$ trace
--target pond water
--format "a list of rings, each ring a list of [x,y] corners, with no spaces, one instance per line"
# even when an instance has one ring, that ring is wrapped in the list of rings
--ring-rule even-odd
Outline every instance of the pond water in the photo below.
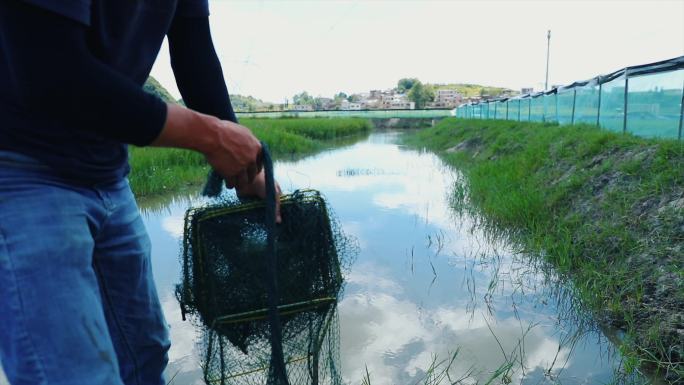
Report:
[[[449,370],[452,381],[465,376],[463,383],[484,383],[498,371],[511,367],[493,383],[534,384],[556,383],[571,384],[594,384],[611,382],[620,359],[604,335],[589,326],[573,308],[571,297],[543,267],[516,253],[504,241],[493,239],[478,228],[472,217],[455,215],[449,205],[449,194],[459,174],[434,155],[405,148],[398,144],[399,132],[376,132],[363,141],[347,147],[330,150],[302,160],[276,163],[276,175],[285,191],[313,187],[324,194],[346,233],[357,239],[361,251],[346,276],[346,286],[338,307],[340,332],[340,363],[344,382],[359,385],[368,370],[372,384],[412,384],[421,380],[433,362],[440,362],[458,353]],[[190,323],[182,321],[179,306],[173,294],[174,285],[179,282],[179,254],[184,212],[195,198],[176,200],[160,208],[143,211],[154,247],[153,268],[166,316],[171,328],[172,345],[168,375],[177,384],[202,384],[196,331]]]
[[[346,275],[346,287],[338,305],[341,373],[346,384],[360,385],[367,373],[373,385],[424,383],[423,379],[432,364],[442,362],[457,354],[449,369],[450,383],[462,378],[462,384],[486,383],[493,375],[500,374],[493,383],[532,384],[598,384],[612,382],[621,359],[604,335],[589,324],[573,307],[573,299],[546,267],[512,251],[511,246],[484,233],[473,218],[455,214],[449,204],[450,193],[460,174],[433,154],[416,151],[397,144],[400,132],[374,132],[362,141],[346,147],[334,149],[297,161],[276,162],[276,174],[285,192],[303,188],[315,188],[324,194],[346,234],[356,238],[360,252]],[[182,321],[180,309],[173,292],[180,279],[179,255],[185,209],[202,200],[191,196],[143,205],[142,212],[153,243],[152,263],[158,290],[170,328],[172,344],[167,377],[174,384],[203,384],[197,340],[199,333],[190,322]],[[434,373],[438,373],[447,366],[444,362]]]

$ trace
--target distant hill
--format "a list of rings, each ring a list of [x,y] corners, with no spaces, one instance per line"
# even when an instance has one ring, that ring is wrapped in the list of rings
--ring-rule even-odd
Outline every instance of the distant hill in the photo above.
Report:
[[[268,110],[275,107],[275,104],[269,102],[265,102],[260,99],[255,98],[251,96],[246,96],[235,94],[231,94],[230,97],[232,105],[235,111],[245,111],[249,112],[254,111],[263,111]]]
[[[147,92],[157,96],[161,99],[166,102],[174,103],[178,103],[168,91],[154,78],[150,76],[144,84],[143,89]]]
[[[250,96],[245,96],[234,94],[236,95],[230,95],[231,103],[236,111],[259,111],[268,110],[275,105]],[[184,104],[182,100],[175,100],[171,94],[157,81],[154,77],[150,76],[145,83],[143,87],[145,91],[157,96],[165,102]]]

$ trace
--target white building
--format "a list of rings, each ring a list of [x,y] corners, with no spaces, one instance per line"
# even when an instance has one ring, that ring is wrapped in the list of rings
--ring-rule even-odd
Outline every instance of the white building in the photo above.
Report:
[[[316,101],[320,106],[321,109],[325,110],[329,110],[334,108],[335,104],[334,100],[332,98],[318,97],[317,96]]]
[[[340,109],[343,110],[361,110],[362,108],[362,103],[358,103],[350,102],[346,100],[341,101]]]
[[[395,101],[394,101],[390,104],[389,109],[415,109],[415,103],[407,100],[397,100]]]
[[[290,108],[290,110],[295,111],[312,111],[314,110],[312,105],[291,105]]]
[[[379,99],[368,99],[361,102],[363,109],[376,109],[380,107],[381,103]]]
[[[435,93],[435,99],[431,107],[440,108],[449,108],[458,106],[462,101],[462,97],[460,93],[456,90],[452,89],[438,89]]]

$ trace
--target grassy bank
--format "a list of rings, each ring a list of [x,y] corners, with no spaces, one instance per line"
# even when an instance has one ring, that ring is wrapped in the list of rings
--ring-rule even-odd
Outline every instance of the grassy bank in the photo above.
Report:
[[[503,232],[528,253],[542,256],[554,265],[563,277],[571,279],[580,301],[595,314],[598,320],[625,332],[620,347],[627,358],[626,369],[648,368],[674,384],[684,380],[684,146],[682,142],[650,140],[606,132],[587,126],[561,126],[522,122],[445,119],[433,128],[422,131],[406,139],[410,145],[426,147],[443,155],[446,161],[461,168],[467,177],[454,191],[454,203],[459,209],[472,210],[497,232]]]
[[[286,159],[311,154],[334,145],[336,141],[360,136],[369,132],[372,126],[368,120],[355,118],[337,118],[333,119],[243,119],[240,123],[250,128],[257,137],[268,144],[275,159]],[[129,177],[131,186],[137,197],[143,197],[171,192],[190,186],[195,186],[203,183],[207,175],[208,167],[202,155],[187,150],[155,148],[131,148],[130,162],[132,171]]]

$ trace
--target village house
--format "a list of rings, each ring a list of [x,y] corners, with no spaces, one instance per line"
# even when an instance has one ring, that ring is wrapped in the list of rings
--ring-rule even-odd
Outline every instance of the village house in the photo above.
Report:
[[[290,105],[290,110],[293,111],[313,111],[314,109],[312,105]]]
[[[362,108],[362,103],[350,102],[346,100],[342,100],[340,107],[340,110],[361,110]]]
[[[452,89],[438,89],[435,93],[435,100],[432,102],[427,104],[427,108],[452,108],[458,106],[462,101],[462,97],[460,93],[456,90]]]

